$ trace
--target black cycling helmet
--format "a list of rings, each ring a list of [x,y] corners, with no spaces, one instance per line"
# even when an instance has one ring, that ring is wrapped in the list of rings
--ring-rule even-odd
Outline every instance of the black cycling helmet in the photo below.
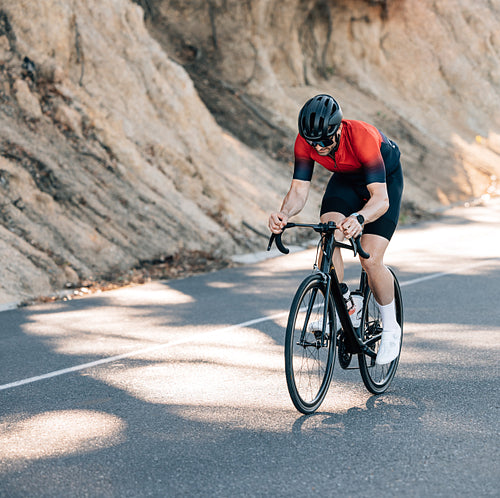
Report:
[[[299,113],[298,124],[299,134],[307,140],[316,141],[332,137],[337,131],[340,126],[343,115],[340,106],[334,98],[325,94],[320,94],[312,98],[306,102]]]

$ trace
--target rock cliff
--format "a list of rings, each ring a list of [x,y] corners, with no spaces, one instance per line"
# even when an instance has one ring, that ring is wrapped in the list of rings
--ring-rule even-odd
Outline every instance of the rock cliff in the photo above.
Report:
[[[325,90],[338,96],[347,117],[373,122],[400,143],[404,155],[406,209],[426,210],[483,194],[499,172],[500,34],[500,1],[395,1],[260,0],[241,2],[234,0],[191,1],[145,0],[0,1],[0,302],[15,301],[53,292],[113,273],[125,272],[144,262],[201,250],[221,257],[263,247],[267,213],[278,206],[290,182],[293,137],[298,108],[312,94]],[[324,174],[319,172],[303,219],[315,218]]]

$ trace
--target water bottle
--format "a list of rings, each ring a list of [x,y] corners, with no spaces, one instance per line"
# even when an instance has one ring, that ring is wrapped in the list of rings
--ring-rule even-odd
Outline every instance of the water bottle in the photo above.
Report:
[[[363,305],[363,296],[358,292],[350,293],[348,287],[345,283],[341,283],[340,286],[346,305],[352,323],[355,328],[359,327],[361,321]]]
[[[351,316],[351,320],[355,328],[359,327],[361,322],[363,310],[363,295],[359,292],[354,291],[351,295],[351,298],[354,304],[355,312]]]
[[[340,287],[344,300],[346,304],[347,310],[352,320],[352,316],[355,314],[356,309],[352,298],[349,290],[347,284],[341,282]]]

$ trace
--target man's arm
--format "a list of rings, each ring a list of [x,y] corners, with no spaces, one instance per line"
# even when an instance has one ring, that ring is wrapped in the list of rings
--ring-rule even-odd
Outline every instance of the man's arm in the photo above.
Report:
[[[272,233],[280,233],[288,221],[289,218],[299,213],[303,208],[307,200],[310,186],[310,181],[306,181],[294,179],[288,192],[283,201],[280,211],[270,214],[268,225]]]
[[[372,183],[366,186],[370,194],[370,198],[362,209],[357,212],[365,218],[365,223],[374,221],[383,215],[389,209],[389,201],[386,183]],[[339,225],[346,237],[356,237],[362,232],[362,228],[355,216],[348,216]]]

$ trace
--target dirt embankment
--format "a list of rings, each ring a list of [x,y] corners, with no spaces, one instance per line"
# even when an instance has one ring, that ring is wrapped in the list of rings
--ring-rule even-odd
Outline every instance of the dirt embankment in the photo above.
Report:
[[[468,1],[438,2],[410,0],[392,1],[224,1],[112,0],[0,2],[0,302],[15,301],[108,277],[123,275],[148,262],[180,261],[178,255],[206,253],[211,258],[226,258],[233,253],[262,248],[267,212],[277,207],[289,184],[292,141],[298,108],[309,95],[326,90],[341,99],[346,117],[371,121],[399,142],[404,155],[406,212],[423,212],[456,201],[482,195],[499,172],[500,132],[498,109],[500,101],[500,1]],[[324,174],[318,172],[304,219],[316,216]]]

